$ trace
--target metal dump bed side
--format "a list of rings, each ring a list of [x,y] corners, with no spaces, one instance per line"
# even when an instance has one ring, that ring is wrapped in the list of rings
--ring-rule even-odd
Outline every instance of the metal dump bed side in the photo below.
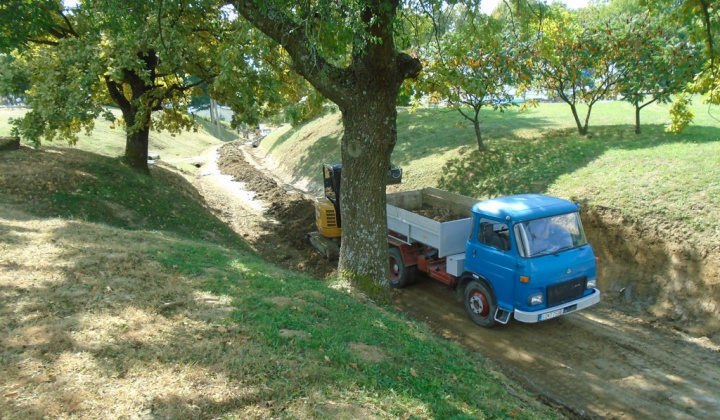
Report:
[[[419,242],[438,250],[438,258],[465,252],[465,245],[471,229],[470,209],[478,201],[475,199],[429,187],[421,189],[387,194],[387,214],[388,230],[397,233],[393,237],[407,243]],[[421,209],[424,205],[445,210],[453,214],[463,215],[453,220],[440,222],[413,212]]]

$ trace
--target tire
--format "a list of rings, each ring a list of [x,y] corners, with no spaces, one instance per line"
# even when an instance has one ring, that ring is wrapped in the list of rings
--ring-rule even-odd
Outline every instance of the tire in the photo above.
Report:
[[[497,324],[494,318],[497,308],[493,294],[485,284],[476,280],[472,280],[466,285],[464,293],[464,301],[466,310],[471,319],[477,324],[486,328],[491,328]]]
[[[395,247],[391,247],[389,250],[389,266],[390,276],[389,281],[391,286],[395,288],[401,288],[415,283],[416,280],[417,266],[405,266],[402,257],[402,255],[399,249]]]

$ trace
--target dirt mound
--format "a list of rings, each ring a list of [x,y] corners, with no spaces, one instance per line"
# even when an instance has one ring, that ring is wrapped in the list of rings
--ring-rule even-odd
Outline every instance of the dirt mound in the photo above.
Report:
[[[336,263],[327,261],[311,248],[304,235],[316,230],[314,205],[311,199],[295,191],[288,190],[282,186],[269,174],[257,168],[247,160],[241,148],[245,146],[240,142],[226,144],[218,150],[217,166],[223,174],[231,175],[234,181],[243,183],[245,189],[254,193],[254,199],[265,204],[264,219],[258,222],[258,229],[251,233],[245,232],[245,238],[268,260],[283,267],[302,272],[321,279],[333,274],[337,267]]]

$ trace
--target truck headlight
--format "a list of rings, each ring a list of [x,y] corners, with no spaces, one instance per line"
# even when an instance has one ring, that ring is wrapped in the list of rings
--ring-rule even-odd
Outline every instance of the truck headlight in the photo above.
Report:
[[[587,280],[587,283],[586,288],[588,289],[592,289],[597,287],[597,280],[598,279],[595,278]]]
[[[544,297],[542,293],[537,293],[528,296],[527,301],[528,305],[533,306],[541,304],[544,302]]]

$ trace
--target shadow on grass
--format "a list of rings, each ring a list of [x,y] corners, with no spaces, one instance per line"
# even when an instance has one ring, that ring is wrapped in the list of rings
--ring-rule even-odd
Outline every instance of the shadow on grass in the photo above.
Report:
[[[24,212],[40,217],[57,217],[105,224],[123,229],[164,231],[199,240],[205,240],[241,248],[245,245],[235,233],[216,216],[209,211],[198,191],[181,176],[159,166],[151,166],[151,177],[142,175],[122,164],[120,160],[74,149],[41,150],[23,149],[0,156],[0,185],[7,187],[0,191],[0,202],[11,203]]]
[[[209,121],[205,118],[195,117],[195,121],[199,123],[205,130],[214,137],[224,142],[231,142],[239,139],[240,138],[239,134],[227,129],[223,124],[218,125],[214,125]]]
[[[128,231],[80,222],[68,222],[45,233],[56,246],[41,265],[30,264],[15,269],[26,273],[20,283],[2,285],[4,301],[0,309],[1,330],[5,339],[0,350],[4,383],[21,397],[0,407],[0,416],[10,418],[84,416],[100,412],[110,417],[213,418],[228,416],[269,418],[274,416],[311,417],[340,402],[340,412],[329,410],[330,417],[347,418],[349,413],[373,414],[380,407],[396,418],[422,407],[422,414],[431,418],[536,416],[538,408],[527,409],[528,398],[509,397],[503,381],[496,381],[496,373],[483,370],[475,359],[393,313],[369,307],[347,295],[330,290],[324,284],[265,265],[256,255],[233,253],[216,246],[169,237],[159,242],[151,232]],[[378,354],[366,359],[351,348],[359,343]]]
[[[275,150],[279,148],[284,144],[291,139],[300,132],[315,121],[308,121],[301,124],[296,125],[291,128],[281,135],[278,138],[268,150],[268,153],[271,153]]]
[[[642,134],[636,136],[633,125],[620,126],[601,126],[593,128],[589,136],[580,136],[572,128],[548,130],[540,140],[508,139],[489,142],[488,150],[481,152],[470,147],[461,148],[459,155],[446,163],[438,187],[466,195],[480,198],[523,193],[542,193],[561,175],[568,174],[586,166],[608,150],[635,150],[655,147],[666,144],[679,143],[697,144],[720,141],[720,128],[692,126],[679,135],[665,133],[662,125],[644,125]]]

